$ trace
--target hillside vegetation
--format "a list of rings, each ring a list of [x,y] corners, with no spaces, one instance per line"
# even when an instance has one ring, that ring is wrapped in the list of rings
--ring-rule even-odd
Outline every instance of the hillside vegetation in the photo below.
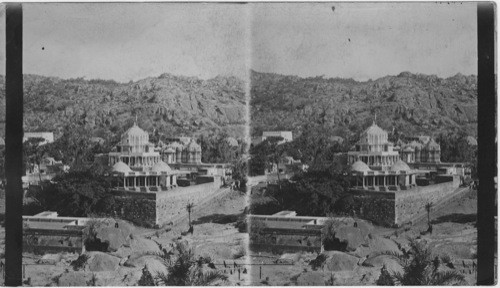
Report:
[[[337,136],[348,137],[365,129],[373,120],[375,113],[377,118],[377,124],[390,132],[394,129],[407,134],[421,134],[434,135],[450,131],[465,131],[468,135],[477,136],[477,77],[458,74],[445,79],[432,75],[415,74],[404,72],[396,76],[389,76],[364,82],[360,82],[350,79],[314,77],[310,78],[256,72],[252,70],[251,79],[251,108],[252,136],[261,135],[262,130],[293,130],[294,137],[313,124],[331,128]]]
[[[128,129],[136,115],[140,126],[150,133],[155,130],[169,136],[190,135],[207,131],[224,129],[230,135],[236,137],[243,136],[245,121],[245,98],[243,81],[233,77],[216,77],[205,81],[194,77],[175,76],[163,73],[160,77],[151,77],[134,82],[122,83],[104,80],[64,79],[34,75],[24,75],[24,122],[26,131],[54,131],[58,136],[69,123],[85,126],[93,135],[108,139]],[[5,104],[4,77],[0,77],[0,103]],[[0,110],[0,122],[5,120],[4,105]]]

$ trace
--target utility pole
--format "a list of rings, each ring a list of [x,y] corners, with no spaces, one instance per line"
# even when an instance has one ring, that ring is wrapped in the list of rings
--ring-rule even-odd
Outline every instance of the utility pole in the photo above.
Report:
[[[23,112],[23,85],[22,62],[22,7],[21,3],[6,3],[6,80],[5,84],[6,98],[6,133],[5,142],[6,146],[5,167],[7,184],[6,185],[6,195],[5,204],[6,210],[5,225],[6,229],[5,240],[5,286],[22,286],[22,203],[23,197],[22,182],[21,178],[23,173],[22,166]]]

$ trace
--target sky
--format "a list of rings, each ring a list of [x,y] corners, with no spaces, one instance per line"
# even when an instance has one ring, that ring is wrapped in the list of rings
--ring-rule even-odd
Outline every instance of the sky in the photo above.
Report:
[[[220,75],[233,75],[244,79],[248,74],[248,68],[258,71],[311,77],[318,76],[350,78],[366,80],[407,71],[448,77],[457,74],[477,74],[476,3],[445,4],[431,3],[262,3],[241,4],[197,3],[186,4],[182,3],[68,3],[24,4],[23,57],[24,73],[66,78],[109,79],[126,82],[167,73],[208,79]],[[0,47],[5,47],[5,16],[3,11],[0,15]],[[0,48],[0,72],[4,74],[5,52]]]

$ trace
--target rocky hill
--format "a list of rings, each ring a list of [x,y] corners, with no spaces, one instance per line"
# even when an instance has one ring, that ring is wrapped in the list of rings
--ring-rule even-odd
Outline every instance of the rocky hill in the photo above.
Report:
[[[102,80],[64,79],[34,75],[24,75],[24,114],[25,129],[31,131],[54,131],[57,135],[67,123],[77,123],[85,126],[97,136],[107,138],[112,134],[120,133],[129,128],[136,115],[140,126],[150,132],[156,130],[169,136],[178,135],[190,135],[223,128],[232,136],[239,137],[243,135],[245,120],[245,105],[244,82],[234,77],[218,77],[204,81],[194,77],[186,77],[164,74],[158,77],[152,77],[134,82],[124,83]],[[0,77],[0,103],[5,104],[4,77]],[[5,120],[4,107],[0,107],[0,122]]]
[[[291,129],[295,134],[300,134],[307,124],[314,121],[322,125],[330,126],[340,134],[357,133],[372,123],[375,113],[378,125],[390,131],[394,129],[410,134],[415,133],[435,134],[447,130],[465,130],[468,135],[477,135],[477,77],[458,74],[445,79],[432,75],[415,74],[404,72],[396,76],[389,76],[364,82],[360,82],[350,79],[316,77],[312,78],[263,73],[253,71],[251,75],[252,82],[251,95],[251,106],[252,135],[260,135],[261,130]]]

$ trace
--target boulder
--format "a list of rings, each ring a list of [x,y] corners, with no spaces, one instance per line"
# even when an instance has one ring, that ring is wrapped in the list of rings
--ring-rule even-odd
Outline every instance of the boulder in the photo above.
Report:
[[[61,254],[45,254],[39,261],[39,263],[48,264],[55,264],[61,261],[62,257]]]
[[[358,247],[353,253],[355,256],[362,258],[368,256],[370,257],[375,256],[383,252],[391,252],[400,253],[399,248],[393,240],[377,236],[370,236],[370,234],[365,243]]]
[[[297,285],[300,286],[324,286],[325,284],[323,277],[323,272],[317,271],[308,271],[310,272],[305,272],[301,273],[297,279]]]
[[[322,253],[327,257],[324,263],[324,267],[325,267],[330,271],[350,271],[354,270],[358,263],[359,259],[351,255],[338,251],[329,251]]]
[[[104,223],[96,229],[97,231],[97,238],[101,240],[101,242],[105,242],[109,243],[108,251],[116,251],[124,245],[129,245],[130,238],[130,234],[134,231],[132,226],[126,222],[121,220],[109,220],[108,222]],[[118,228],[116,228],[116,224],[118,224]]]
[[[363,230],[358,227],[354,227],[344,226],[343,227],[339,227],[335,232],[335,238],[339,239],[340,242],[343,242],[347,244],[346,248],[346,251],[355,251],[359,246],[365,242],[365,237],[366,235]]]
[[[85,276],[85,272],[79,271],[69,271],[71,272],[64,273],[59,279],[57,285],[63,287],[74,286],[78,286],[82,287],[83,286],[87,286],[87,282]]]
[[[362,265],[364,266],[373,267],[382,267],[385,265],[388,271],[391,272],[403,272],[402,267],[399,263],[394,257],[386,255],[377,255],[379,256],[372,257],[365,260]]]
[[[92,251],[86,254],[90,257],[87,261],[87,266],[89,270],[93,272],[110,271],[115,271],[118,267],[120,262],[120,258],[103,252]]]

